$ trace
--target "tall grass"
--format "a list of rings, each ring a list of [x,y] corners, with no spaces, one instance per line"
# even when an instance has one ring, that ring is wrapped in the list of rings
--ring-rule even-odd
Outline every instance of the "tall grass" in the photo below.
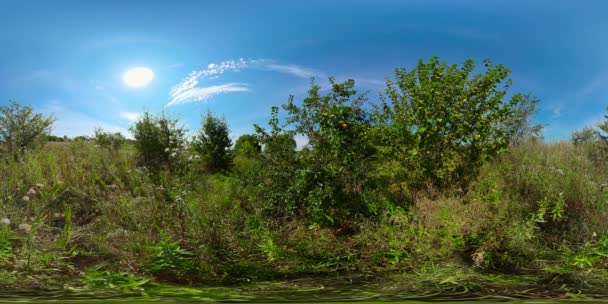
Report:
[[[1,218],[7,218],[11,223],[0,223],[0,273],[2,277],[16,276],[14,282],[35,287],[41,276],[67,279],[96,265],[103,265],[104,271],[127,272],[160,280],[195,283],[288,277],[304,275],[434,273],[439,269],[459,269],[467,273],[499,273],[532,274],[542,278],[568,275],[569,282],[601,284],[606,282],[608,261],[603,251],[608,234],[608,161],[588,146],[575,146],[568,143],[547,144],[538,142],[528,142],[512,147],[510,152],[483,166],[479,177],[466,193],[441,193],[432,197],[417,194],[411,207],[405,209],[388,205],[376,218],[356,219],[339,227],[321,227],[293,218],[274,219],[265,216],[256,200],[258,194],[256,186],[243,178],[255,175],[255,160],[243,160],[237,164],[233,174],[202,175],[194,168],[180,175],[162,171],[154,174],[137,165],[133,148],[127,144],[116,153],[86,142],[50,143],[42,150],[27,153],[20,161],[0,161]],[[90,274],[84,280],[90,285]]]

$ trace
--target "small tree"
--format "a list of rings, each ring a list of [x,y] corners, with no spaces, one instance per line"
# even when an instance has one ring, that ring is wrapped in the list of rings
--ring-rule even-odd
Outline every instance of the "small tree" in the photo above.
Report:
[[[41,114],[35,114],[30,106],[22,106],[11,100],[9,106],[0,106],[0,152],[17,160],[26,151],[34,148],[44,140],[45,140],[50,133],[53,124],[55,120],[52,116],[45,116]]]
[[[574,131],[571,135],[571,140],[574,145],[579,146],[589,142],[596,142],[600,140],[600,134],[596,129],[589,127],[582,128],[584,129]]]
[[[126,141],[125,137],[119,132],[113,133],[105,132],[100,128],[96,128],[94,135],[93,140],[96,144],[102,148],[106,149],[112,154],[117,152],[122,146]]]
[[[522,138],[536,127],[531,127],[529,118],[534,112],[535,99],[517,93],[507,100],[507,90],[512,82],[508,78],[510,71],[502,65],[493,65],[490,60],[484,60],[485,70],[474,75],[475,67],[473,60],[467,60],[460,66],[455,64],[449,65],[440,61],[438,57],[433,57],[427,62],[420,60],[415,68],[409,71],[404,68],[396,69],[394,81],[388,81],[386,95],[391,102],[385,101],[379,112],[379,144],[392,158],[400,161],[410,185],[416,188],[423,186],[434,188],[461,187],[465,192],[469,182],[475,178],[481,166],[485,161],[507,150],[512,139]]]
[[[251,134],[244,134],[239,137],[236,141],[234,147],[234,154],[238,156],[250,157],[254,157],[260,154],[262,150],[262,147],[259,140],[258,136]]]
[[[178,126],[178,120],[169,118],[164,112],[157,116],[153,116],[146,111],[130,129],[135,140],[135,146],[139,153],[140,163],[153,170],[157,170],[162,168],[175,169],[179,163],[185,144],[185,130],[183,126]]]
[[[288,191],[280,191],[281,199],[274,198],[271,204],[282,203],[274,208],[279,214],[296,215],[303,215],[317,224],[339,224],[355,215],[371,212],[366,195],[373,192],[373,185],[369,174],[373,166],[373,159],[375,152],[367,136],[372,123],[363,107],[366,100],[365,95],[357,95],[352,79],[339,84],[330,77],[331,91],[325,94],[321,94],[321,88],[313,82],[305,99],[298,105],[291,96],[283,108],[288,114],[286,125],[291,128],[292,132],[285,132],[278,127],[277,109],[273,109],[273,116],[269,124],[273,129],[270,135],[264,134],[266,149],[273,158],[264,164],[274,166],[274,170],[286,175],[291,171],[291,175],[267,184],[269,192],[284,186],[286,181],[292,183],[287,185]],[[289,159],[289,155],[281,142],[285,133],[293,141],[293,134],[305,135],[309,140],[309,148],[299,152],[297,156],[297,166],[294,170],[293,161],[280,161]]]
[[[201,128],[195,136],[192,143],[194,150],[206,161],[207,169],[213,172],[225,171],[231,166],[232,156],[229,149],[232,145],[232,141],[229,137],[229,129],[227,123],[224,118],[220,118],[214,117],[212,113],[210,112],[203,118]]]

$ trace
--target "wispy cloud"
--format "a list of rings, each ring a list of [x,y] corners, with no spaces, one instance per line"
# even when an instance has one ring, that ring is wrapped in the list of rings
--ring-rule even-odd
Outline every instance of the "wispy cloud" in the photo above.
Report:
[[[250,85],[243,83],[232,83],[203,87],[199,87],[200,81],[217,79],[223,74],[227,72],[236,72],[248,69],[253,69],[271,71],[295,76],[301,78],[321,77],[325,74],[313,69],[291,64],[280,64],[271,60],[261,59],[245,59],[241,58],[237,60],[228,60],[218,63],[209,63],[205,69],[192,71],[189,75],[174,87],[169,94],[170,100],[166,107],[190,102],[205,101],[219,94],[250,91]]]
[[[119,115],[123,118],[133,122],[137,121],[141,114],[136,112],[120,112]]]
[[[77,112],[64,106],[59,100],[53,100],[41,107],[41,112],[47,115],[52,115],[57,119],[54,125],[52,133],[55,135],[73,137],[81,135],[93,135],[95,128],[99,127],[108,132],[120,132],[128,138],[132,138],[130,132],[124,127],[110,122],[104,121],[83,113]]]
[[[599,75],[598,75],[587,83],[579,92],[579,97],[586,97],[594,94],[598,92],[599,91],[603,91],[604,89],[608,83],[608,73],[604,73]]]
[[[323,73],[316,71],[312,69],[306,68],[296,65],[290,64],[286,65],[271,63],[263,66],[273,71],[279,72],[281,73],[290,74],[297,77],[304,78],[308,78],[322,76]]]
[[[553,115],[553,118],[557,118],[561,117],[562,113],[561,112],[562,107],[560,106],[562,105],[558,105],[554,107],[552,111]]]
[[[172,95],[172,100],[165,106],[167,107],[179,104],[201,101],[205,101],[216,95],[233,92],[245,92],[250,90],[247,84],[241,83],[228,83],[226,84],[218,85],[206,87],[194,87],[184,90],[182,90]]]

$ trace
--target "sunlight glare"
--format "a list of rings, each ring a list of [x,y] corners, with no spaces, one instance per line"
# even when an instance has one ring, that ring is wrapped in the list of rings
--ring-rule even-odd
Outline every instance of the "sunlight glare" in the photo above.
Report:
[[[153,71],[146,67],[137,67],[129,69],[125,72],[123,76],[123,80],[128,87],[138,88],[142,88],[146,86],[153,80],[155,76]]]

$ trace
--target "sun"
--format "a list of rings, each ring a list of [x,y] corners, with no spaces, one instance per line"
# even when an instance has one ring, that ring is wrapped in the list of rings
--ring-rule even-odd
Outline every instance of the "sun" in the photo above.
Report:
[[[130,87],[137,88],[141,88],[145,87],[154,79],[155,75],[153,71],[149,68],[145,67],[134,67],[136,68],[131,68],[127,70],[124,74],[122,78],[126,85]]]

